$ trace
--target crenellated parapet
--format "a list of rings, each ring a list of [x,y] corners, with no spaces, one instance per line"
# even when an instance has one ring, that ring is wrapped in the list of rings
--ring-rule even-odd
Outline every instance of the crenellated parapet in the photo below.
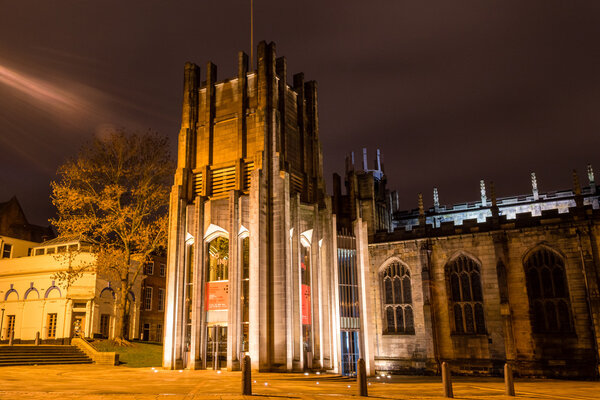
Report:
[[[529,212],[517,213],[514,217],[506,215],[499,215],[496,219],[490,214],[483,222],[476,218],[462,219],[460,225],[451,220],[435,224],[428,222],[423,226],[412,226],[412,229],[397,229],[390,233],[382,232],[376,233],[372,241],[376,243],[448,236],[480,233],[539,227],[573,224],[580,224],[590,220],[600,222],[600,209],[594,208],[592,204],[587,204],[582,207],[569,207],[565,213],[556,208],[541,210],[539,216]]]

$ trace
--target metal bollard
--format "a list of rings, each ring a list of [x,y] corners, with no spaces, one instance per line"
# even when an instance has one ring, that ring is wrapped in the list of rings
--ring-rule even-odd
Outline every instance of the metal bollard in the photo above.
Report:
[[[251,359],[249,355],[244,355],[242,362],[242,395],[252,395],[251,367]]]
[[[357,373],[358,391],[358,395],[366,397],[368,396],[367,384],[366,365],[364,359],[360,358],[357,363]]]
[[[36,332],[35,345],[35,346],[39,346],[40,344],[40,332]]]
[[[14,331],[11,331],[9,338],[9,346],[13,346],[14,336]]]
[[[515,394],[512,368],[507,362],[504,367],[505,392],[506,397],[507,396],[515,396]]]
[[[449,398],[453,398],[453,392],[451,374],[448,364],[444,361],[442,364],[442,376],[444,391],[444,397]]]

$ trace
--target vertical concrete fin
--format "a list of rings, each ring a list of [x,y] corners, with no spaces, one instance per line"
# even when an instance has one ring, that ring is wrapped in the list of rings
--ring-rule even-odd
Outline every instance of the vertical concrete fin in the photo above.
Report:
[[[238,119],[237,130],[238,128],[237,137],[238,146],[237,144],[238,159],[242,159],[247,157],[247,130],[246,113],[248,106],[247,74],[248,72],[248,55],[240,51],[238,54],[238,96],[239,102],[237,106]]]

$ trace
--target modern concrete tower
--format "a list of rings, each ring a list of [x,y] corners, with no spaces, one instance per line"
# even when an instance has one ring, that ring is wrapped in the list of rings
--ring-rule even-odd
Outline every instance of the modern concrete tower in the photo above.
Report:
[[[297,371],[307,369],[341,370],[343,357],[355,364],[342,349],[342,329],[345,325],[358,334],[353,358],[363,353],[371,371],[372,359],[367,331],[358,335],[367,324],[367,300],[368,265],[365,224],[357,220],[346,249],[338,249],[336,224],[322,174],[322,157],[319,137],[316,82],[304,82],[303,74],[294,74],[292,83],[288,85],[286,58],[276,58],[275,44],[262,42],[258,45],[257,70],[249,71],[247,54],[239,53],[237,77],[218,82],[216,66],[208,62],[204,81],[197,65],[188,62],[185,67],[183,113],[178,143],[178,163],[170,201],[167,294],[163,367],[168,368],[219,368],[238,369],[241,354],[250,354],[253,369],[264,371]],[[341,296],[338,274],[338,258],[343,251],[354,276],[351,296]],[[351,302],[356,311],[342,317],[345,302]]]

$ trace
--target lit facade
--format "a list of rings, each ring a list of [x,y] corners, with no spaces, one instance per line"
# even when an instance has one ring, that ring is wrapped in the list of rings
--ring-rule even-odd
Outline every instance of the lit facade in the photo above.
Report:
[[[98,277],[91,267],[90,272],[85,272],[68,287],[53,276],[58,272],[67,270],[68,266],[93,265],[95,258],[90,251],[90,244],[73,237],[55,239],[41,243],[25,243],[21,253],[27,249],[32,255],[26,256],[0,259],[0,307],[2,315],[0,330],[0,340],[7,342],[12,332],[16,343],[33,343],[38,332],[43,343],[68,343],[71,337],[77,336],[114,338],[116,309],[115,302],[115,292],[108,281]],[[138,338],[139,302],[140,283],[138,283],[129,295],[130,302],[128,334],[130,338]],[[17,242],[14,250],[18,252]]]
[[[366,243],[366,225],[359,219],[354,220],[349,235],[356,239],[344,255],[344,266],[352,276],[352,290],[341,297],[338,270],[337,228],[322,176],[322,157],[319,139],[316,82],[304,82],[303,74],[295,74],[292,82],[287,82],[286,58],[276,58],[275,45],[262,42],[258,47],[256,71],[249,71],[247,56],[240,52],[237,77],[218,82],[214,64],[207,64],[205,83],[200,77],[200,68],[188,62],[185,68],[182,126],[179,134],[178,163],[171,197],[168,254],[167,297],[163,364],[165,368],[218,368],[239,369],[242,354],[251,355],[253,369],[265,371],[300,371],[308,368],[342,371],[343,346],[351,346],[366,355],[368,370],[372,371],[373,359],[369,337],[368,266]],[[352,302],[348,315],[340,316],[340,301]],[[349,332],[343,344],[340,331]]]
[[[418,210],[398,211],[398,195],[388,191],[379,151],[373,169],[368,169],[365,151],[362,170],[355,169],[353,156],[347,160],[343,194],[341,176],[334,176],[333,197],[326,196],[322,175],[322,159],[319,140],[316,85],[297,74],[288,85],[286,58],[276,58],[274,44],[259,44],[257,70],[249,71],[246,55],[240,52],[237,77],[218,82],[215,65],[208,63],[205,80],[200,78],[200,68],[188,62],[185,68],[182,124],[178,142],[178,164],[170,199],[167,286],[163,367],[171,369],[239,368],[242,355],[251,355],[253,369],[263,371],[323,370],[353,375],[358,357],[366,360],[367,372],[436,373],[445,360],[457,374],[498,374],[507,361],[523,376],[597,377],[599,361],[600,314],[599,199],[590,166],[588,170],[590,186],[582,189],[575,178],[573,190],[541,194],[532,175],[532,195],[496,199],[493,189],[488,199],[482,183],[481,201],[442,207],[434,190],[434,207],[426,211],[420,196]]]

